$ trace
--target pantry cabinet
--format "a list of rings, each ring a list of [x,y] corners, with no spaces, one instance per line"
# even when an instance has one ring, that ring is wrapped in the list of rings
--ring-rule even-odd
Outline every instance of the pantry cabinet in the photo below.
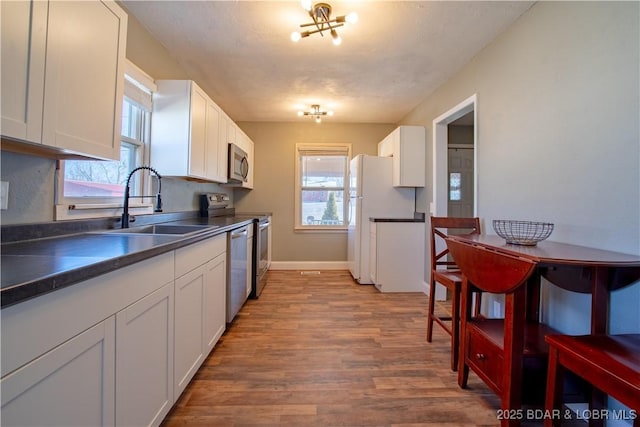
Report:
[[[123,91],[127,20],[127,14],[114,1],[65,2],[60,1],[2,2],[2,59],[2,136],[51,147],[60,152],[75,153],[102,159],[118,159],[120,151],[120,131]]]
[[[393,158],[393,186],[400,187],[424,187],[425,183],[425,128],[421,126],[400,126],[393,131],[378,144],[378,156]]]
[[[226,162],[219,160],[220,153],[226,153],[226,146],[220,138],[220,109],[195,82],[188,80],[158,80],[157,85],[158,91],[154,93],[151,138],[151,163],[162,175],[186,177],[210,181],[226,182]]]

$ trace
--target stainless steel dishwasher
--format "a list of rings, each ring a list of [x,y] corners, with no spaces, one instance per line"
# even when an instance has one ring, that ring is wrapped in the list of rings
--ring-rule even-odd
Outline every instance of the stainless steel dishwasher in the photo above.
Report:
[[[247,298],[247,287],[248,265],[247,251],[248,239],[248,227],[245,226],[228,232],[228,264],[226,318],[227,323],[231,323]]]

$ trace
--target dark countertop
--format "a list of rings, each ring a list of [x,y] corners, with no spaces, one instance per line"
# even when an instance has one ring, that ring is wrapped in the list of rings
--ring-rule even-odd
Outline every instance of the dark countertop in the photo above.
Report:
[[[117,230],[97,230],[77,232],[72,234],[59,234],[49,237],[3,243],[1,247],[0,306],[4,308],[61,288],[66,287],[138,262],[206,239],[255,222],[258,217],[239,215],[203,218],[193,217],[164,222],[161,224],[187,224],[210,225],[211,229],[196,234],[186,235],[154,235],[117,233]],[[146,224],[134,224],[130,228]]]
[[[390,223],[424,223],[426,219],[422,218],[377,218],[371,217],[369,222]]]
[[[372,217],[369,218],[370,222],[391,223],[425,223],[425,213],[419,212],[414,212],[413,217],[399,218]]]

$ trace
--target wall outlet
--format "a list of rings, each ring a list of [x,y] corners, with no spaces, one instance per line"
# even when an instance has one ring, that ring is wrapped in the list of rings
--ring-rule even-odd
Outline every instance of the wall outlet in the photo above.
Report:
[[[0,181],[0,209],[3,210],[7,210],[8,208],[8,198],[9,186],[9,182],[4,181]]]

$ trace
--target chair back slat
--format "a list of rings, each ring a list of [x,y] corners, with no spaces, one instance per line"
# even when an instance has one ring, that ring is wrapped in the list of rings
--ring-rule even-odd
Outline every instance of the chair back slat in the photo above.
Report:
[[[435,270],[439,267],[445,267],[447,268],[456,266],[456,262],[448,258],[449,250],[445,244],[445,240],[448,234],[481,234],[479,217],[430,217],[431,227],[430,239],[431,255],[431,271]]]

